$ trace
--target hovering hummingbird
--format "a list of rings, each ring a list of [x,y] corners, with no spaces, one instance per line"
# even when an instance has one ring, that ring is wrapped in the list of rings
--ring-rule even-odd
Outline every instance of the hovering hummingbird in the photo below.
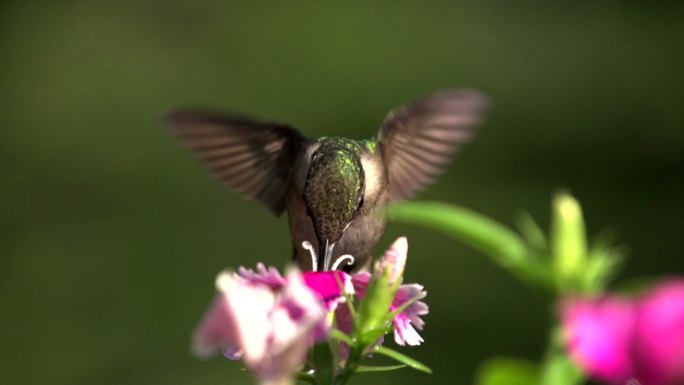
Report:
[[[476,91],[461,89],[449,89],[434,93],[424,98],[390,111],[382,123],[376,139],[356,140],[339,137],[308,138],[290,125],[218,113],[179,109],[169,113],[165,119],[176,135],[197,153],[218,179],[247,198],[262,201],[277,217],[287,210],[293,247],[293,256],[302,270],[333,270],[340,268],[348,272],[368,269],[372,260],[372,252],[384,232],[386,220],[384,205],[410,198],[435,180],[463,143],[469,142],[487,104],[485,97]]]

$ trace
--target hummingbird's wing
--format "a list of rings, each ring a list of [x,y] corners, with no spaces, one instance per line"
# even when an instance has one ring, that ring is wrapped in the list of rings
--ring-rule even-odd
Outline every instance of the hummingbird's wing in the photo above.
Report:
[[[287,125],[269,122],[263,122],[222,114],[185,110],[177,110],[166,115],[165,121],[182,141],[197,153],[200,158],[211,170],[218,179],[247,198],[258,200],[268,206],[275,215],[281,215],[285,208],[285,198],[290,171],[305,138],[298,130]]]
[[[475,91],[462,89],[450,89],[434,93],[424,98],[391,111],[385,119],[379,133],[379,139],[389,175],[389,183],[390,201],[395,202],[411,197],[431,183],[443,170],[463,143],[469,142],[473,135],[473,129],[481,119],[481,114],[487,105],[486,97]]]

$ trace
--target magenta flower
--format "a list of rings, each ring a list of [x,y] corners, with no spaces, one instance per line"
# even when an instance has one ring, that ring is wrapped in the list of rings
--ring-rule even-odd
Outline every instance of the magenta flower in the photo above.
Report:
[[[225,356],[233,359],[241,358],[247,368],[253,372],[262,384],[274,384],[289,383],[294,372],[300,368],[305,361],[306,353],[322,330],[326,330],[326,310],[322,301],[304,282],[301,274],[292,271],[284,280],[276,270],[267,270],[261,264],[256,274],[246,269],[237,274],[229,272],[221,273],[217,279],[218,294],[194,333],[193,340],[194,351],[201,356],[206,356],[223,349]]]
[[[684,278],[660,284],[643,298],[638,305],[637,312],[638,316],[634,335],[633,354],[635,366],[635,376],[643,385],[657,385],[684,384]]]
[[[608,297],[600,300],[582,299],[572,299],[563,305],[562,316],[567,346],[571,356],[588,374],[598,379],[612,383],[623,384],[630,378],[633,370],[629,352],[634,319],[633,305],[627,299]]]
[[[340,303],[345,301],[345,294],[350,295],[354,295],[354,289],[351,278],[349,275],[341,271],[328,271],[324,272],[303,272],[304,283],[323,301],[328,312],[334,311]]]
[[[599,299],[572,299],[564,303],[561,316],[569,354],[590,376],[614,384],[624,384],[627,380],[633,379],[644,385],[684,385],[684,280],[680,279],[659,285],[644,296],[633,300],[612,296]]]

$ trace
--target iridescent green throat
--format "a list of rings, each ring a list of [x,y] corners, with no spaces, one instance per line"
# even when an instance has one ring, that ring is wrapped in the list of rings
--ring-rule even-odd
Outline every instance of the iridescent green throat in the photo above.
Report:
[[[359,156],[360,147],[358,142],[337,138],[326,138],[314,153],[305,184],[304,191],[304,198],[315,227],[316,234],[320,242],[327,240],[331,243],[338,241],[347,225],[352,219],[362,200],[364,188],[364,172]]]

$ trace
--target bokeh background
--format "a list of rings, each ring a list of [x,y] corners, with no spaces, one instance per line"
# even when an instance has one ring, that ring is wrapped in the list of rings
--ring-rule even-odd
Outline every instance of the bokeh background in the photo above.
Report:
[[[626,1],[564,2],[519,1],[391,2],[386,3],[166,1],[45,1],[3,1],[0,9],[0,381],[6,384],[249,384],[249,377],[226,359],[200,361],[189,355],[190,334],[213,294],[213,279],[221,268],[264,261],[283,267],[290,252],[285,221],[221,186],[161,128],[158,117],[174,106],[198,106],[228,109],[289,122],[310,135],[372,136],[388,109],[441,87],[464,85],[483,90],[494,102],[486,125],[439,182],[419,198],[458,203],[510,225],[523,208],[547,226],[550,195],[565,186],[584,204],[590,234],[612,231],[631,253],[621,280],[683,272],[684,191],[683,8],[677,3]],[[390,224],[381,248],[400,234],[408,235],[412,246],[406,280],[426,284],[430,307],[424,345],[407,352],[434,368],[432,377],[411,370],[354,377],[357,384],[472,383],[480,362],[491,356],[518,356],[535,359],[542,355],[550,317],[549,304],[482,255],[441,234],[408,225]]]

